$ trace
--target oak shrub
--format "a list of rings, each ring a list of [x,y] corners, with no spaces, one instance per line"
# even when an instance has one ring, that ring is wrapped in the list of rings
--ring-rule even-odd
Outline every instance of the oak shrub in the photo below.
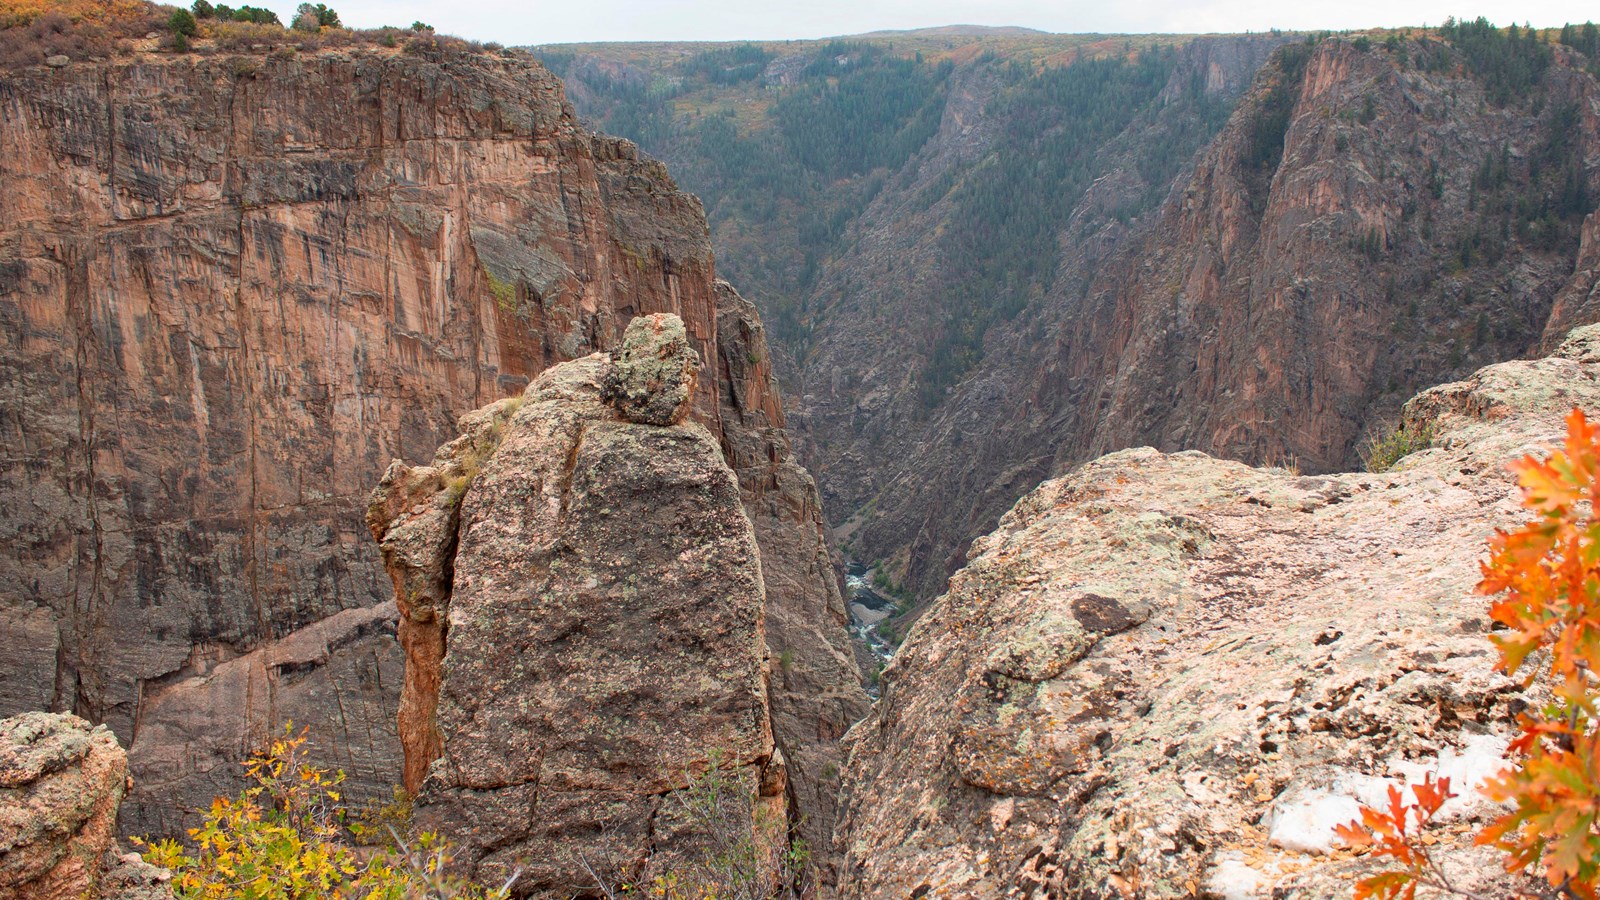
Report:
[[[1566,444],[1542,461],[1529,455],[1511,465],[1521,486],[1523,506],[1535,515],[1518,530],[1497,532],[1491,540],[1478,592],[1494,597],[1489,614],[1501,629],[1491,635],[1501,672],[1549,687],[1551,699],[1544,707],[1519,714],[1519,732],[1509,747],[1515,763],[1487,782],[1484,794],[1510,808],[1478,834],[1476,843],[1504,850],[1506,871],[1542,874],[1550,896],[1592,899],[1600,895],[1600,676],[1600,465],[1600,430],[1575,409],[1569,416]],[[1363,809],[1362,820],[1337,829],[1349,845],[1398,862],[1401,867],[1365,878],[1356,885],[1357,898],[1414,898],[1419,885],[1462,895],[1429,852],[1425,831],[1433,815],[1453,795],[1447,778],[1411,786],[1415,801],[1408,804],[1399,789],[1391,786],[1386,810]]]
[[[244,763],[251,784],[236,798],[217,797],[200,826],[189,831],[189,846],[171,838],[142,843],[146,861],[173,871],[172,890],[177,900],[311,900],[315,898],[369,898],[373,900],[500,900],[508,895],[512,881],[492,891],[448,874],[449,847],[440,837],[426,832],[407,839],[388,810],[361,820],[349,818],[338,789],[344,775],[311,764],[305,759],[306,730],[296,735],[288,725],[283,734]],[[389,833],[376,847],[356,846],[379,828]]]

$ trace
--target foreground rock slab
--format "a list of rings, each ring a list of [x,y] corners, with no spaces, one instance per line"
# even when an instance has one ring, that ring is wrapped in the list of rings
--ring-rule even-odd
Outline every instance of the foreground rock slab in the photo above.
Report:
[[[375,495],[368,515],[397,587],[409,660],[402,732],[409,773],[424,770],[417,819],[457,842],[464,868],[484,882],[499,883],[519,871],[519,892],[566,897],[594,891],[693,848],[704,835],[682,794],[712,768],[741,796],[734,826],[760,841],[786,832],[786,764],[774,741],[768,707],[763,578],[759,550],[734,477],[717,442],[702,425],[684,420],[700,363],[675,315],[634,319],[619,357],[670,362],[638,380],[603,353],[548,369],[522,395],[463,418],[462,437],[443,447],[430,467],[392,466]]]
[[[127,789],[127,757],[107,727],[95,727],[74,716],[46,713],[28,713],[0,720],[0,896],[22,900],[64,900],[95,895],[103,858],[115,839],[117,809]]]
[[[1185,453],[1138,449],[1112,454],[1042,486],[1016,504],[915,629],[884,677],[884,698],[850,735],[836,847],[844,856],[841,890],[845,896],[1342,897],[1372,864],[1343,852],[1331,831],[1393,784],[1436,771],[1451,776],[1464,797],[1497,767],[1521,697],[1515,684],[1493,672],[1485,600],[1473,594],[1485,539],[1522,518],[1505,462],[1559,442],[1568,410],[1600,411],[1600,326],[1578,330],[1552,358],[1490,366],[1467,380],[1428,390],[1407,405],[1408,428],[1434,427],[1434,447],[1406,458],[1396,473],[1308,477]],[[1493,855],[1470,848],[1470,831],[1491,810],[1464,798],[1452,806],[1439,857],[1459,887],[1501,896],[1511,891]]]

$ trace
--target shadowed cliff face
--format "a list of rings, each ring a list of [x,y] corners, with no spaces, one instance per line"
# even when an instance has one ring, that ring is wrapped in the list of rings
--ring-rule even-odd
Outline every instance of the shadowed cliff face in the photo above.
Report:
[[[837,740],[869,711],[846,630],[849,621],[828,541],[819,492],[810,474],[794,460],[773,374],[771,352],[755,307],[719,280],[717,381],[722,391],[723,452],[735,474],[759,544],[766,591],[766,635],[771,654],[770,712],[779,743],[787,756],[795,805],[804,815],[797,825],[827,883],[832,883],[832,858],[826,851],[831,839],[840,758]]]
[[[1062,254],[1050,292],[988,338],[984,359],[928,422],[887,430],[877,422],[906,422],[904,392],[831,393],[826,381],[808,383],[805,410],[817,452],[825,487],[834,459],[875,458],[885,465],[859,538],[862,558],[888,559],[922,596],[932,596],[966,559],[965,545],[1038,481],[1101,453],[1125,447],[1193,448],[1254,462],[1293,462],[1307,471],[1335,471],[1353,463],[1363,433],[1394,419],[1403,397],[1487,363],[1532,353],[1596,315],[1595,223],[1592,206],[1600,91],[1583,58],[1557,46],[1542,77],[1528,92],[1497,99],[1473,61],[1436,38],[1362,48],[1342,40],[1290,44],[1264,68],[1228,123],[1157,212],[1125,225],[1107,217],[1123,188],[1115,171],[1095,183],[1061,240]],[[828,339],[848,363],[848,334]],[[827,412],[854,403],[844,420]]]
[[[364,494],[393,458],[420,462],[451,434],[458,414],[520,390],[546,366],[612,346],[634,314],[677,312],[703,360],[719,353],[712,254],[699,204],[629,145],[578,127],[554,77],[523,56],[413,56],[373,49],[298,58],[138,56],[113,63],[10,72],[0,84],[0,189],[8,208],[0,233],[0,400],[5,548],[0,554],[0,646],[0,713],[54,707],[108,723],[127,744],[137,785],[122,820],[126,831],[166,834],[178,825],[171,812],[232,788],[234,760],[287,717],[312,726],[323,753],[350,774],[356,794],[385,794],[401,773],[393,715],[403,676],[392,595],[361,519]],[[702,377],[692,404],[695,419],[723,439],[718,377]],[[824,620],[835,586],[809,574],[804,598]],[[849,693],[854,674],[835,668],[819,676]]]

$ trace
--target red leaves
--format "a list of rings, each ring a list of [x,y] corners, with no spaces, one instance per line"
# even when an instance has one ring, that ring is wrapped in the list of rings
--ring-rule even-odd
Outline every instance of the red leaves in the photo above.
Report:
[[[1489,781],[1483,790],[1490,798],[1514,807],[1478,834],[1477,843],[1505,850],[1507,871],[1518,872],[1537,865],[1558,893],[1596,899],[1600,876],[1600,719],[1595,706],[1600,693],[1600,527],[1594,513],[1600,502],[1600,427],[1591,426],[1581,411],[1572,410],[1565,445],[1542,461],[1529,456],[1512,464],[1522,491],[1524,506],[1538,516],[1516,531],[1495,533],[1477,591],[1498,597],[1490,606],[1490,617],[1506,630],[1490,637],[1500,655],[1498,668],[1510,675],[1537,661],[1525,678],[1528,685],[1544,676],[1556,700],[1539,714],[1520,717],[1521,733],[1511,742],[1510,751],[1520,762]],[[1398,789],[1391,787],[1387,812],[1363,809],[1361,822],[1340,827],[1337,833],[1351,845],[1398,861],[1405,869],[1381,873],[1357,883],[1356,898],[1411,899],[1420,883],[1453,890],[1417,835],[1450,796],[1447,779],[1412,787],[1417,802],[1405,805]],[[1408,815],[1416,817],[1415,829],[1407,830]]]
[[[1435,779],[1429,774],[1423,784],[1410,786],[1416,801],[1407,805],[1400,789],[1392,784],[1388,791],[1388,807],[1385,812],[1363,807],[1361,821],[1335,827],[1335,833],[1353,849],[1371,849],[1376,856],[1393,858],[1405,867],[1405,871],[1386,871],[1357,882],[1355,894],[1357,900],[1370,897],[1385,900],[1414,897],[1417,885],[1435,883],[1431,873],[1432,863],[1425,847],[1415,839],[1447,801],[1457,795],[1450,790],[1448,778]],[[1415,816],[1415,828],[1408,828],[1408,819]]]

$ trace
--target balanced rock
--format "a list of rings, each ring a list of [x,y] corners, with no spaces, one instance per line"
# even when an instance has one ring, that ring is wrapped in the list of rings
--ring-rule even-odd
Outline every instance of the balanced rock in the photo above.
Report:
[[[442,447],[430,467],[391,466],[368,512],[399,594],[408,655],[403,739],[409,772],[426,771],[416,809],[419,822],[456,842],[462,869],[485,882],[501,883],[517,872],[518,892],[563,897],[592,892],[703,845],[707,830],[690,811],[706,772],[732,791],[733,829],[760,844],[776,847],[787,830],[786,769],[769,718],[762,568],[752,527],[719,444],[702,425],[681,420],[698,363],[675,316],[636,319],[616,361],[602,353],[547,369],[520,396],[463,418],[462,437]]]
[[[1398,471],[1307,477],[1186,452],[1167,455],[1145,447],[1111,454],[1037,488],[1015,505],[917,626],[885,673],[883,698],[849,736],[837,839],[844,858],[840,893],[852,897],[1128,897],[1323,898],[1349,895],[1352,877],[1376,872],[1383,862],[1344,854],[1334,830],[1397,785],[1434,773],[1449,777],[1461,798],[1446,807],[1434,854],[1456,885],[1479,896],[1511,896],[1524,890],[1472,836],[1492,813],[1475,788],[1499,768],[1523,698],[1517,684],[1494,669],[1486,598],[1474,594],[1486,539],[1526,518],[1506,462],[1560,443],[1572,407],[1600,413],[1600,325],[1581,330],[1552,358],[1501,364],[1416,396],[1406,408],[1407,430],[1432,430],[1434,446],[1405,458]]]
[[[676,315],[659,313],[635,318],[628,325],[621,346],[613,355],[613,363],[604,380],[604,397],[627,421],[655,425],[669,425],[682,421],[688,414],[700,365],[699,355],[689,344],[683,321]]]
[[[115,837],[117,808],[127,788],[127,757],[108,728],[65,714],[31,712],[0,720],[0,896],[22,900],[68,900],[94,895],[102,862]]]

